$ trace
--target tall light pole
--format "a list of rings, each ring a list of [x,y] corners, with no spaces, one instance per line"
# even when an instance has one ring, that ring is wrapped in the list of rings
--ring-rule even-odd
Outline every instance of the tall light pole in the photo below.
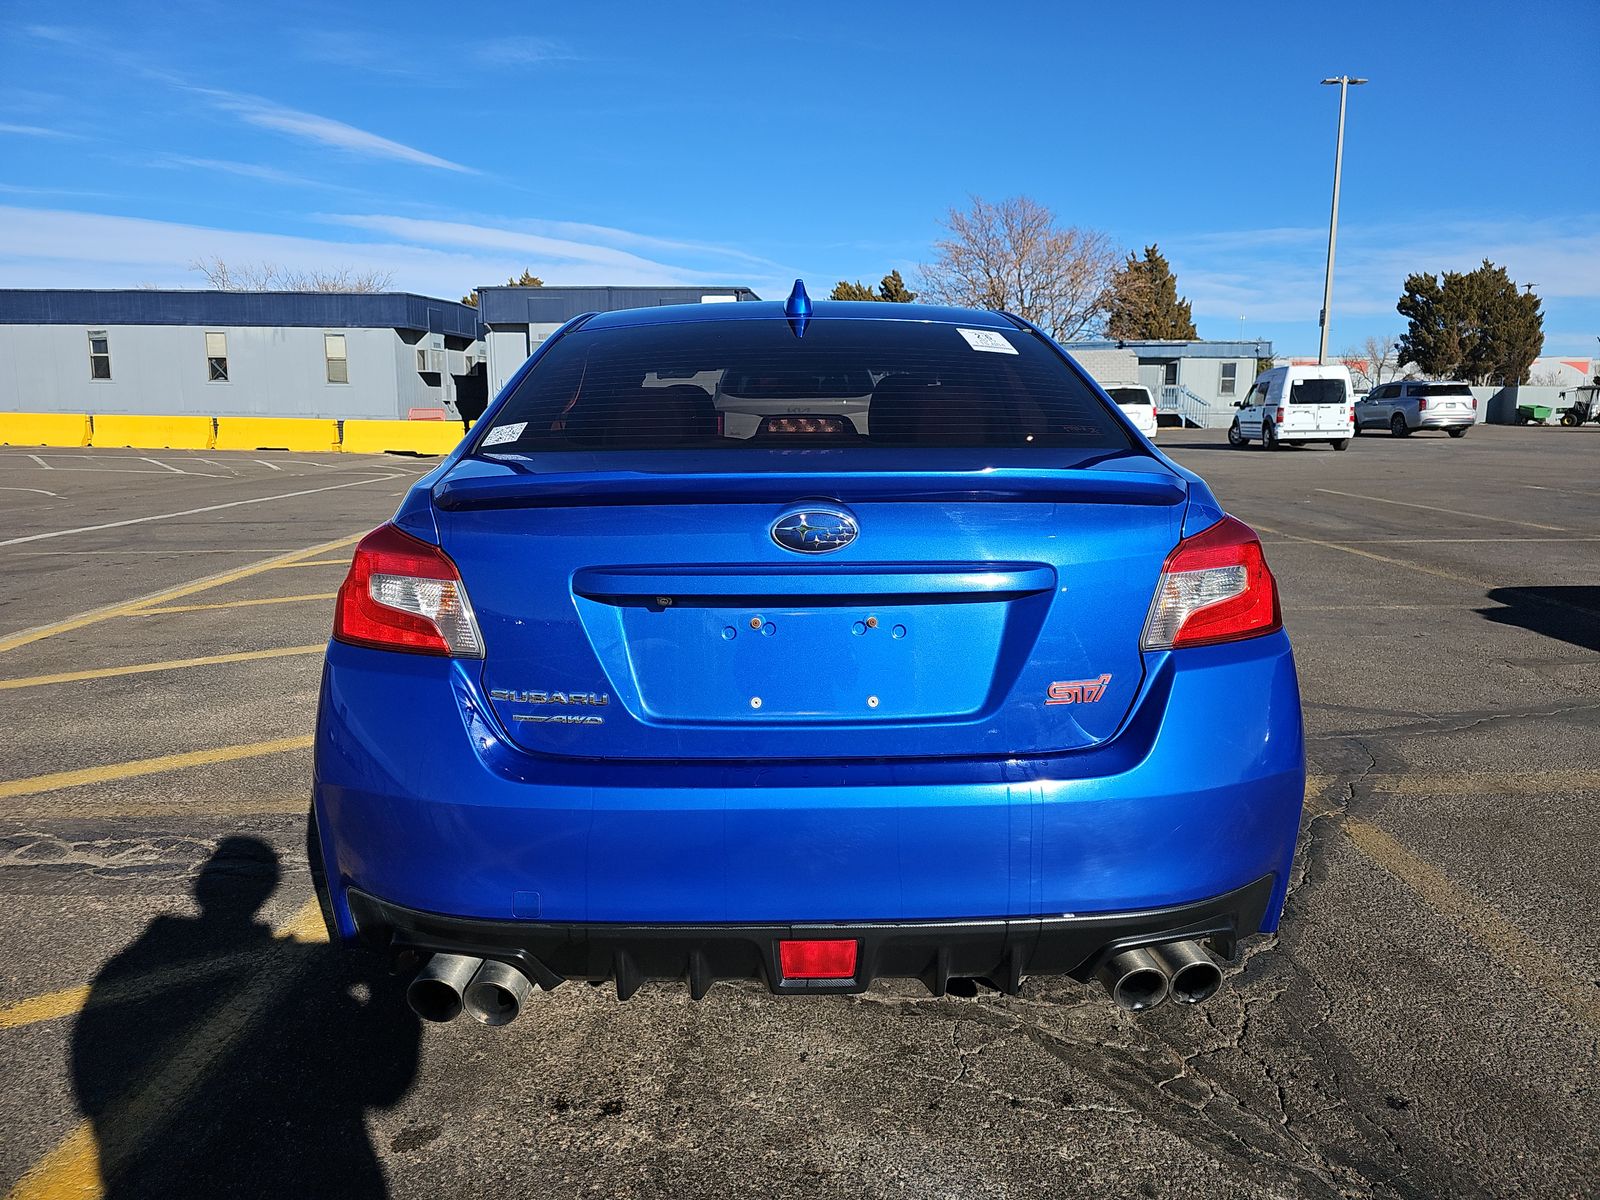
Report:
[[[1323,301],[1320,317],[1320,334],[1318,363],[1323,364],[1326,359],[1340,192],[1347,90],[1351,86],[1366,84],[1368,79],[1344,75],[1320,81],[1325,85],[1337,84],[1340,88],[1339,115],[1328,248]]]

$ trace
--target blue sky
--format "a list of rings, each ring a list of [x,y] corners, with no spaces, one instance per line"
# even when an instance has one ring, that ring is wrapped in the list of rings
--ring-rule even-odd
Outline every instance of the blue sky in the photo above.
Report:
[[[873,281],[892,267],[914,277],[950,205],[1024,192],[1052,207],[1064,222],[1103,229],[1130,250],[1156,240],[1172,261],[1204,337],[1271,336],[1280,354],[1315,352],[1337,99],[1318,79],[1345,71],[1373,79],[1351,93],[1332,342],[1335,351],[1404,327],[1393,306],[1408,271],[1469,268],[1487,255],[1545,298],[1547,354],[1600,355],[1600,91],[1600,3],[1068,4],[351,4],[0,5],[0,286],[203,286],[187,265],[197,258],[393,270],[396,287],[449,297],[528,267],[551,283],[739,282],[776,296],[799,274],[821,295],[840,277]]]

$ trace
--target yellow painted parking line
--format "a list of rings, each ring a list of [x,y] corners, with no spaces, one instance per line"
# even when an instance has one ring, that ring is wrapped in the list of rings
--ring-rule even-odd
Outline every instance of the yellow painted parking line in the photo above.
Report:
[[[347,558],[332,558],[307,560],[277,564],[273,569],[292,569],[306,567],[333,566],[348,567],[351,560]],[[1596,538],[1587,540],[1600,540],[1600,538]]]
[[[162,1066],[113,1116],[119,1128],[114,1144],[133,1148],[156,1133],[175,1115],[184,1096],[190,1095],[234,1044],[251,1031],[284,987],[293,986],[307,961],[302,956],[270,957],[260,971],[242,988],[233,1003],[220,1006],[175,1052],[164,1059]],[[106,1178],[113,1178],[125,1163],[103,1160],[90,1122],[82,1120],[63,1141],[38,1161],[8,1193],[9,1200],[97,1200],[105,1194]],[[307,942],[326,940],[318,903],[313,896],[276,934],[281,938]]]
[[[109,782],[198,766],[208,765],[309,748],[314,740],[310,734],[267,741],[155,757],[0,782],[0,799],[33,795],[91,784]]]
[[[133,978],[101,985],[95,993],[95,1005],[113,1005],[138,1001],[174,987],[228,973],[246,964],[258,955],[258,951],[234,953],[158,969]],[[0,1007],[0,1030],[63,1018],[80,1012],[88,1001],[91,990],[87,984],[38,995]]]
[[[147,798],[138,800],[88,801],[74,797],[70,814],[74,819],[168,817],[179,817],[199,812],[208,818],[289,815],[304,817],[308,806],[307,795],[230,799],[212,795],[155,801]],[[19,798],[7,803],[4,815],[13,820],[49,819],[62,816],[61,801],[48,792],[34,799]]]
[[[121,666],[9,679],[0,679],[0,691],[137,674],[182,669],[191,667],[227,664],[321,653],[326,647],[319,645],[279,648]]]
[[[1564,527],[1517,520],[1445,507],[1396,500],[1317,487],[1317,492],[1375,503],[1411,508],[1455,516],[1553,532],[1568,532]]]
[[[366,534],[364,532],[293,551],[130,600],[88,611],[73,617],[39,626],[0,638],[0,653],[53,636],[80,629],[104,620],[122,616],[141,607],[178,599],[253,576],[288,561],[296,561],[351,546]]]
[[[297,602],[324,601],[334,599],[338,593],[319,593],[279,597],[257,598],[226,602],[185,605],[168,605],[131,609],[126,616],[141,616],[153,614],[166,614],[247,607]]]
[[[1416,893],[1430,907],[1456,924],[1497,962],[1510,967],[1589,1028],[1600,1031],[1600,990],[1569,972],[1553,954],[1535,944],[1490,905],[1471,896],[1452,881],[1444,871],[1414,855],[1389,834],[1368,822],[1348,818],[1342,825],[1352,842],[1371,860]]]

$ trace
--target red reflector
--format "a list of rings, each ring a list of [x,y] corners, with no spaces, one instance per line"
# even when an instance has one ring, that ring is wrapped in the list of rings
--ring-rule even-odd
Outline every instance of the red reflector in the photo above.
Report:
[[[854,976],[856,970],[858,943],[854,940],[782,940],[779,945],[781,967],[784,979],[848,979]]]

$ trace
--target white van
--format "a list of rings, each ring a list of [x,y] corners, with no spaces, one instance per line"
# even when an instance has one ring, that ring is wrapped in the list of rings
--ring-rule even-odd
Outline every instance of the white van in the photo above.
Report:
[[[1245,399],[1235,403],[1238,412],[1228,432],[1228,441],[1238,449],[1258,438],[1266,449],[1276,449],[1288,443],[1326,442],[1340,452],[1347,448],[1352,435],[1354,418],[1352,381],[1348,369],[1342,365],[1272,367],[1258,376]]]
[[[1157,420],[1154,401],[1148,389],[1141,385],[1112,383],[1105,385],[1105,391],[1142,434],[1151,439],[1156,438]]]

